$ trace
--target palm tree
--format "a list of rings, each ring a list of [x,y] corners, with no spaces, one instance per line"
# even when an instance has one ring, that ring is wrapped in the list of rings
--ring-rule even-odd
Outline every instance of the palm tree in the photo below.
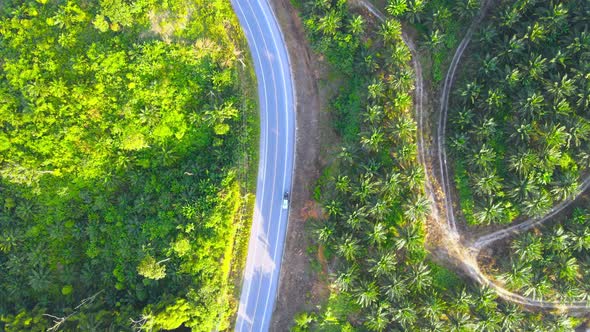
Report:
[[[532,262],[539,261],[543,259],[543,240],[542,238],[531,233],[527,233],[516,240],[515,239],[511,245],[511,248],[521,261],[528,262]]]
[[[388,280],[387,285],[385,289],[385,295],[391,302],[396,303],[406,298],[409,292],[409,288],[406,280],[401,278],[393,272],[388,275]]]
[[[357,298],[356,303],[360,305],[361,307],[366,308],[372,305],[377,301],[379,294],[379,287],[374,281],[369,283],[362,283],[356,293]]]
[[[414,166],[414,167],[409,168],[403,173],[404,177],[404,183],[410,191],[414,191],[423,186],[424,180],[425,175],[423,167]]]
[[[530,280],[529,283],[525,284],[522,291],[523,295],[536,299],[542,300],[551,290],[551,286],[548,280],[545,275],[542,275],[537,277]]]
[[[495,171],[491,171],[491,172],[479,177],[478,178],[474,189],[476,193],[482,196],[486,196],[494,194],[502,190],[502,183],[503,179],[497,175]]]
[[[378,278],[384,276],[390,275],[391,273],[395,271],[396,265],[396,257],[394,253],[382,253],[378,260],[370,259],[369,262],[373,266],[369,270],[374,276]]]
[[[479,224],[485,224],[485,225],[503,221],[505,217],[505,210],[504,206],[502,202],[495,202],[493,198],[492,199],[488,199],[486,203],[475,213],[475,218]]]
[[[468,313],[461,312],[459,313],[452,313],[448,315],[449,320],[450,324],[449,332],[460,332],[476,330],[478,328],[474,326],[474,322],[471,318]]]
[[[337,190],[341,193],[347,193],[351,191],[351,187],[350,178],[346,175],[338,175],[338,177],[335,182],[336,191]]]
[[[386,5],[386,10],[391,16],[395,17],[399,17],[405,14],[408,10],[408,5],[406,1],[407,0],[391,0],[387,6]]]
[[[353,236],[349,234],[349,235],[345,236],[343,241],[337,244],[337,249],[338,253],[348,261],[354,261],[360,253],[360,246],[358,241]]]
[[[383,107],[380,105],[371,105],[367,107],[367,112],[363,113],[364,119],[365,117],[365,122],[369,123],[371,125],[375,125],[380,124],[383,118]]]
[[[369,242],[370,243],[379,247],[384,244],[387,240],[387,234],[388,232],[386,226],[382,223],[376,223],[374,226],[372,231],[368,234],[368,238]]]
[[[357,266],[353,264],[352,266],[347,269],[345,273],[340,273],[336,279],[335,278],[334,284],[337,289],[342,292],[347,292],[351,290],[354,283],[357,278],[358,274],[358,270]]]
[[[392,44],[397,42],[401,40],[401,33],[402,31],[400,22],[396,20],[386,20],[384,24],[382,24],[381,29],[381,34],[386,44]]]
[[[516,138],[517,140],[516,144],[527,144],[529,141],[533,132],[533,127],[531,123],[521,123],[511,135],[512,138]]]
[[[391,54],[390,59],[393,65],[396,66],[402,65],[410,61],[412,57],[409,49],[405,43],[396,43],[391,49]],[[397,89],[396,93],[397,92],[407,91],[407,89]],[[397,84],[393,84],[395,89]]]
[[[350,32],[354,35],[360,35],[363,33],[364,29],[364,21],[361,15],[356,15],[350,22]]]
[[[529,61],[528,65],[529,75],[533,78],[539,80],[541,79],[543,75],[547,68],[546,64],[547,60],[541,55],[539,55],[531,54],[531,58]]]
[[[32,290],[38,293],[45,292],[52,284],[51,277],[51,273],[48,267],[44,266],[38,266],[33,269],[28,277],[28,284]]]
[[[340,161],[344,163],[352,166],[354,163],[354,157],[356,154],[356,149],[343,146],[337,156],[337,157]]]
[[[559,174],[557,178],[551,191],[551,194],[559,201],[570,199],[577,196],[580,191],[578,181],[578,174],[569,170],[562,174]]]
[[[413,222],[424,221],[430,211],[430,204],[428,200],[424,195],[416,196],[412,201],[405,205],[404,210],[404,216],[409,220]]]
[[[390,322],[389,316],[390,314],[390,309],[388,303],[383,303],[378,305],[376,309],[372,310],[372,312],[368,315],[367,319],[364,324],[370,331],[382,331],[386,330]]]
[[[506,9],[502,15],[502,21],[501,26],[512,27],[520,18],[520,14],[518,10],[514,7]]]
[[[470,19],[475,16],[478,11],[480,6],[479,1],[475,0],[461,0],[456,2],[454,9],[457,16],[462,20],[466,20]]]
[[[409,141],[414,138],[417,130],[416,122],[412,119],[404,116],[399,119],[395,126],[397,134],[400,139],[405,141]]]
[[[467,148],[468,144],[470,140],[470,136],[463,132],[457,132],[454,136],[450,138],[449,146],[451,146],[455,156],[459,157],[463,155],[468,151]]]
[[[421,229],[420,230],[421,225],[417,223],[410,223],[410,224],[400,228],[399,233],[399,237],[395,238],[394,242],[397,249],[400,250],[404,249],[410,252],[422,247],[422,241],[423,239]]]
[[[467,83],[464,89],[460,90],[459,91],[461,96],[467,98],[468,98],[471,103],[471,104],[475,104],[476,101],[479,97],[481,93],[482,86],[476,81],[472,81],[474,82]]]
[[[501,327],[503,331],[517,331],[521,330],[524,326],[522,325],[526,320],[523,312],[520,307],[513,304],[506,304],[503,308],[501,316],[500,314],[501,320]]]
[[[532,277],[532,269],[531,264],[523,262],[519,260],[512,260],[510,264],[509,271],[505,272],[499,276],[499,280],[504,282],[512,289],[520,289],[529,284]]]
[[[545,133],[544,138],[544,142],[547,149],[559,149],[563,147],[569,148],[570,136],[565,127],[565,126],[557,124],[552,124],[550,125],[544,126],[543,131]]]
[[[523,209],[526,214],[530,216],[536,217],[541,216],[547,212],[551,207],[553,201],[550,195],[545,191],[540,191],[535,195],[531,198],[524,201]]]
[[[325,222],[324,222],[322,226],[317,232],[317,237],[320,242],[324,244],[326,244],[330,243],[334,236],[334,232],[335,232],[333,224],[327,221]]]
[[[377,192],[381,183],[377,180],[374,180],[372,174],[368,173],[365,173],[360,176],[360,183],[358,189],[353,192],[353,196],[357,197],[361,203],[366,203],[369,197]]]
[[[420,15],[423,11],[425,6],[426,6],[426,2],[423,0],[415,0],[410,2],[409,6],[409,10],[406,14],[406,16],[409,22],[413,24],[416,23],[420,23],[422,20]]]
[[[385,141],[384,135],[381,131],[381,129],[377,127],[373,127],[370,132],[366,134],[361,136],[361,143],[364,148],[371,152],[379,152]]]
[[[395,320],[402,326],[404,330],[410,330],[414,327],[416,322],[418,318],[415,308],[408,302],[403,305],[402,308],[395,310],[393,315]]]
[[[559,81],[548,81],[545,85],[547,91],[552,95],[554,99],[559,99],[572,96],[576,90],[575,80],[568,78],[567,74],[564,74]]]
[[[539,158],[536,154],[529,150],[523,152],[517,153],[509,158],[509,169],[516,171],[520,175],[525,177],[530,175],[531,173],[541,162]]]
[[[495,313],[497,309],[498,304],[496,301],[497,297],[497,293],[489,287],[485,286],[477,288],[477,297],[475,301],[478,309],[479,310],[486,313],[491,312]]]
[[[454,295],[452,305],[457,311],[461,313],[469,313],[471,309],[474,305],[475,300],[470,292],[469,293],[465,287],[462,287],[459,292]]]
[[[580,147],[582,144],[582,142],[587,142],[590,138],[590,122],[580,117],[570,129],[569,134],[571,138],[571,141],[574,147]]]
[[[544,104],[544,98],[542,94],[534,92],[527,97],[525,102],[521,104],[521,112],[527,119],[531,121],[539,119],[543,116],[545,112],[543,108]]]
[[[420,263],[411,265],[409,276],[413,283],[409,286],[420,292],[427,290],[431,286],[432,282],[432,276],[430,275],[431,271],[427,265],[422,262],[418,262]]]
[[[498,71],[498,67],[499,59],[496,57],[489,54],[486,54],[481,65],[480,70],[481,74],[485,76],[489,76],[493,75]]]
[[[487,170],[491,169],[493,164],[496,160],[497,155],[493,148],[489,147],[484,143],[479,150],[480,151],[475,152],[469,160],[471,164],[483,170]]]
[[[429,37],[429,39],[426,43],[426,44],[430,50],[436,51],[442,46],[444,41],[446,37],[439,29],[434,29],[436,30],[433,30]]]
[[[528,36],[530,41],[534,43],[539,44],[546,40],[548,32],[544,25],[540,24],[539,22],[535,22],[533,25],[528,27]]]
[[[505,79],[506,83],[507,82],[509,87],[512,88],[516,87],[517,84],[521,82],[522,78],[522,74],[518,68],[513,68],[507,75]]]
[[[388,201],[392,201],[393,199],[397,197],[402,188],[401,187],[402,180],[401,179],[401,173],[392,172],[388,174],[384,184],[382,188],[382,194],[384,199]]]
[[[540,189],[539,185],[535,181],[533,175],[528,176],[523,178],[517,177],[511,181],[509,187],[508,196],[514,199],[518,202],[526,201],[532,198]]]
[[[378,80],[374,80],[373,83],[368,86],[368,90],[369,96],[372,100],[376,100],[376,101],[383,97],[385,89],[384,84],[382,81]]]
[[[334,10],[332,10],[327,12],[324,16],[320,17],[317,27],[322,32],[327,35],[334,36],[340,27],[342,18],[340,13]]]
[[[336,217],[336,218],[342,215],[343,212],[342,209],[340,201],[332,200],[324,206],[329,216]]]
[[[365,206],[360,207],[357,205],[353,212],[352,212],[346,220],[347,225],[353,230],[360,230],[364,223],[366,223],[366,219],[367,215]]]

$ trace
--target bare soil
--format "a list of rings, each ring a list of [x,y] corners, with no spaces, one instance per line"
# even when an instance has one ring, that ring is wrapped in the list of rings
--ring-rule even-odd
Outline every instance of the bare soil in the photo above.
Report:
[[[319,274],[312,270],[311,259],[306,252],[311,243],[306,233],[305,222],[310,216],[321,215],[321,209],[312,202],[312,194],[322,167],[320,159],[321,142],[326,134],[325,121],[326,116],[322,100],[318,83],[322,77],[317,58],[309,48],[302,23],[296,10],[288,0],[271,0],[271,5],[279,22],[289,53],[291,69],[296,91],[295,99],[296,105],[296,143],[295,170],[288,227],[285,247],[280,274],[278,295],[271,323],[270,331],[288,331],[293,324],[293,318],[298,312],[314,310],[314,303],[322,302],[327,295]]]

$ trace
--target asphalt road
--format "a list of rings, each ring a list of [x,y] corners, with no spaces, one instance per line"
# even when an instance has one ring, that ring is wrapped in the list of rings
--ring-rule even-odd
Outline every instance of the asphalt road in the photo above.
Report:
[[[294,159],[295,128],[294,95],[287,51],[281,32],[273,12],[267,0],[231,0],[232,4],[247,38],[258,82],[260,117],[260,147],[255,209],[249,242],[248,252],[236,324],[236,331],[268,331],[277,293],[279,275],[283,253],[289,209],[282,208],[283,192],[290,192]]]

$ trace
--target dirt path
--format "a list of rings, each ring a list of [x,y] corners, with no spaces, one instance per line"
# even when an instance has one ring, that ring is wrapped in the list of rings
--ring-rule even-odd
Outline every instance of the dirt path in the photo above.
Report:
[[[496,0],[484,0],[480,12],[472,22],[465,34],[454,55],[444,80],[440,101],[440,109],[437,136],[437,140],[439,168],[442,185],[445,198],[446,214],[448,225],[451,230],[457,234],[457,227],[456,214],[454,210],[456,200],[453,199],[452,193],[454,192],[449,175],[448,163],[445,140],[446,136],[446,127],[448,115],[448,107],[450,92],[454,81],[457,68],[464,52],[468,45],[475,30],[484,18],[488,9]]]
[[[587,177],[578,188],[578,194],[570,199],[561,202],[553,207],[545,216],[538,218],[532,218],[520,223],[512,225],[494,232],[481,236],[474,241],[472,246],[479,250],[490,245],[492,243],[503,239],[507,237],[517,235],[524,232],[549,220],[558,214],[573,203],[578,198],[580,194],[587,190],[590,186],[590,177]]]
[[[270,2],[278,20],[286,42],[290,58],[292,75],[294,79],[296,94],[295,98],[296,124],[296,144],[295,169],[293,191],[291,195],[291,210],[284,253],[280,275],[278,295],[271,323],[270,331],[288,331],[293,324],[293,318],[298,312],[313,310],[306,303],[310,301],[310,291],[314,286],[314,276],[306,250],[308,245],[305,234],[305,214],[306,204],[311,198],[311,194],[320,172],[319,160],[320,134],[319,122],[321,105],[319,100],[317,83],[318,79],[317,66],[311,54],[300,19],[289,0],[271,0]],[[311,302],[320,302],[313,298]],[[319,293],[311,296],[320,296]]]
[[[532,310],[543,310],[565,312],[572,314],[587,314],[590,308],[587,302],[561,303],[563,302],[537,300],[514,293],[491,280],[480,270],[477,259],[481,247],[471,246],[463,244],[457,231],[452,199],[450,195],[451,189],[447,166],[444,142],[448,107],[448,99],[458,64],[470,40],[474,30],[483,18],[488,7],[494,0],[485,3],[478,15],[470,26],[454,55],[445,79],[441,96],[441,105],[437,137],[439,162],[443,196],[440,200],[444,202],[442,209],[446,210],[446,223],[440,221],[443,219],[437,206],[437,192],[433,190],[433,183],[428,176],[429,170],[429,159],[427,145],[424,138],[426,114],[424,110],[425,95],[422,68],[417,56],[417,52],[414,42],[404,33],[402,38],[412,53],[412,63],[416,76],[416,113],[418,124],[418,151],[420,161],[425,168],[426,178],[426,191],[432,203],[434,219],[444,238],[445,249],[447,257],[454,262],[457,267],[473,280],[477,281],[480,285],[489,287],[495,291],[499,297],[507,301],[515,303]],[[489,234],[488,244],[512,234],[524,231],[552,217],[570,204],[574,200],[570,200],[553,208],[551,213],[541,219],[529,220],[505,229],[508,233],[500,231]],[[362,5],[380,20],[384,20],[385,16],[367,0],[349,0],[353,3]],[[580,187],[581,192],[590,186],[590,179],[586,179]]]

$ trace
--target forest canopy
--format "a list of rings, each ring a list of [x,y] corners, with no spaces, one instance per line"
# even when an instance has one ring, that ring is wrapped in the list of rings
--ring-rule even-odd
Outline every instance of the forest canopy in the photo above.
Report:
[[[45,330],[61,318],[67,318],[60,328],[75,330],[173,329],[183,325],[199,332],[227,328],[235,307],[230,267],[240,268],[239,238],[247,238],[246,209],[252,187],[248,166],[255,160],[256,132],[255,106],[251,98],[253,77],[242,52],[246,44],[228,0],[161,1],[4,0],[0,4],[0,267],[0,331]]]

